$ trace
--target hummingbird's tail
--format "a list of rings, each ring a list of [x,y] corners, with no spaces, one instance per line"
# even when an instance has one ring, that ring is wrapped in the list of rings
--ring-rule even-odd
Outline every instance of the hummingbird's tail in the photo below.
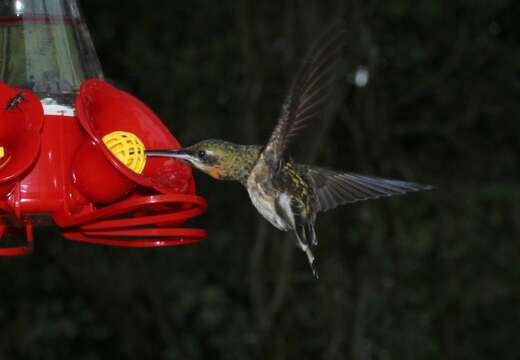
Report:
[[[312,272],[316,279],[319,279],[319,276],[316,265],[316,261],[309,246],[307,248],[305,251],[307,255],[309,262],[310,267]]]
[[[315,224],[309,223],[305,224],[301,224],[297,225],[294,231],[296,236],[298,245],[302,251],[306,253],[311,270],[316,279],[319,279],[319,276],[316,265],[316,261],[311,248],[311,245],[317,245],[317,240],[314,225]]]

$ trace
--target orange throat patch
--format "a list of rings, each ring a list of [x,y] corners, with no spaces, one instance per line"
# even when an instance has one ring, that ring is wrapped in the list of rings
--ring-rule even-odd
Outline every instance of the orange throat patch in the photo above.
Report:
[[[216,179],[221,179],[224,174],[224,170],[223,168],[218,166],[213,166],[215,167],[207,167],[205,170],[206,173],[212,177]]]
[[[221,175],[222,175],[220,169],[216,167],[209,169],[208,170],[208,174],[214,178],[216,179],[220,179]]]

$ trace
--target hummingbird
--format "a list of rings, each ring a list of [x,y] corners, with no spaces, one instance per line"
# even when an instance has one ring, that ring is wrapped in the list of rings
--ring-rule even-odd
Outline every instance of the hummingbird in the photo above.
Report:
[[[280,231],[294,231],[296,244],[306,255],[314,276],[319,278],[312,249],[318,244],[315,228],[315,222],[318,213],[330,210],[340,205],[366,200],[418,191],[432,189],[430,185],[422,185],[412,182],[380,178],[296,163],[288,154],[288,148],[291,142],[307,124],[317,121],[322,113],[330,96],[335,70],[344,46],[346,30],[341,23],[332,26],[318,39],[306,56],[285,97],[277,123],[265,146],[237,144],[221,140],[209,139],[184,148],[176,149],[145,150],[146,156],[170,157],[180,159],[216,179],[240,182],[246,189],[253,204],[261,215]]]

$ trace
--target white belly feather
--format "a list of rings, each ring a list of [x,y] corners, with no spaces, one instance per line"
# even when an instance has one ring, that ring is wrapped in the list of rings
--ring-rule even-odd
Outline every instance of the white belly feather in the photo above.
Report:
[[[284,219],[279,216],[274,204],[266,194],[262,188],[257,186],[249,186],[247,187],[250,198],[253,204],[263,217],[267,219],[270,223],[278,229],[284,231],[294,228],[294,217],[290,205],[290,199],[287,194],[283,193],[278,197],[278,202],[283,210],[293,222],[292,224],[288,224]],[[248,182],[253,180],[249,179]]]

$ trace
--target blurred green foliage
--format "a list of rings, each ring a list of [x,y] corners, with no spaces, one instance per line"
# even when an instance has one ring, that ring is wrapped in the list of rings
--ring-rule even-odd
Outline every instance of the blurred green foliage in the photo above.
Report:
[[[198,192],[209,199],[209,211],[197,222],[209,230],[209,239],[197,245],[170,249],[126,250],[66,243],[53,228],[37,231],[35,253],[22,259],[1,259],[0,359],[372,359],[517,359],[520,288],[520,226],[519,147],[520,49],[519,3],[512,0],[488,1],[432,1],[283,0],[278,2],[230,1],[115,1],[83,0],[83,9],[108,80],[142,99],[167,123],[173,134],[186,144],[210,137],[249,143],[263,143],[275,123],[283,95],[305,50],[327,23],[342,15],[349,25],[349,40],[345,58],[344,91],[331,122],[311,129],[295,146],[296,157],[331,167],[434,184],[436,191],[343,207],[318,218],[320,282],[313,279],[304,256],[293,247],[291,238],[269,227],[254,210],[245,191],[235,184],[215,182],[197,173]],[[351,82],[359,65],[370,71],[368,86],[359,89]]]

